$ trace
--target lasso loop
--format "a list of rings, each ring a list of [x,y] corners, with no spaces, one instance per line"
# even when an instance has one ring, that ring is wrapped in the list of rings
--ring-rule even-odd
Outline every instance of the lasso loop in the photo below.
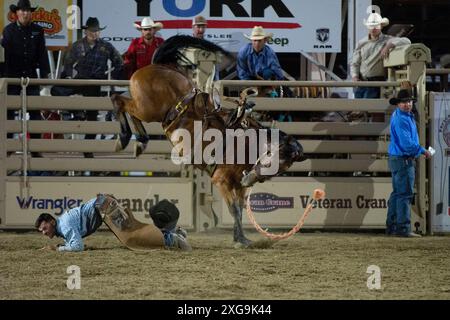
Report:
[[[272,240],[280,240],[288,238],[299,231],[302,227],[308,215],[309,215],[313,208],[315,208],[318,200],[324,198],[325,192],[320,189],[315,189],[313,196],[306,208],[303,214],[296,225],[288,232],[280,234],[275,234],[271,233],[266,230],[262,229],[262,227],[257,223],[252,211],[250,203],[251,189],[247,198],[247,213],[250,221],[254,226],[257,231]]]

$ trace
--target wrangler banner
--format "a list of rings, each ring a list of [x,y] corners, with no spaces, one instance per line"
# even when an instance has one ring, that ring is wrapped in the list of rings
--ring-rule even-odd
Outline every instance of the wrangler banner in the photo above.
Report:
[[[341,0],[239,0],[234,1],[214,0],[187,0],[183,1],[169,0],[83,0],[83,24],[89,16],[99,18],[101,27],[106,26],[101,35],[103,39],[111,42],[121,53],[125,52],[133,38],[140,36],[140,32],[133,27],[133,23],[140,20],[144,17],[149,16],[155,21],[163,23],[164,27],[158,34],[165,39],[177,34],[192,34],[192,18],[198,15],[204,16],[208,23],[205,38],[232,52],[236,52],[249,41],[243,34],[250,35],[253,26],[262,26],[266,32],[273,33],[273,38],[269,43],[276,52],[341,52]]]
[[[122,178],[120,182],[102,181],[53,181],[49,182],[39,181],[30,181],[30,188],[22,188],[20,181],[8,181],[6,187],[6,215],[4,224],[8,226],[27,227],[32,227],[36,218],[43,212],[50,213],[56,217],[73,208],[95,197],[98,193],[113,194],[121,206],[130,209],[137,220],[144,223],[151,223],[148,209],[163,199],[167,199],[176,205],[180,212],[179,225],[189,228],[193,228],[193,205],[192,196],[193,192],[192,181],[158,181],[141,178]]]

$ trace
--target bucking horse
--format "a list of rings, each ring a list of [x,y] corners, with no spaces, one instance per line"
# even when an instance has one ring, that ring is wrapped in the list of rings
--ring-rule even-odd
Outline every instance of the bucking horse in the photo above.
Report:
[[[230,56],[229,52],[211,42],[187,36],[178,35],[167,39],[155,54],[152,64],[137,70],[130,79],[130,98],[120,95],[113,95],[112,99],[116,116],[120,124],[121,129],[116,146],[117,151],[124,149],[130,141],[132,134],[125,112],[129,114],[136,129],[135,151],[137,156],[145,150],[149,139],[142,122],[160,122],[167,137],[174,146],[176,153],[188,163],[207,172],[225,200],[234,219],[234,241],[246,247],[252,243],[244,234],[242,224],[242,214],[248,189],[257,182],[263,182],[286,171],[294,162],[304,160],[303,149],[300,143],[294,138],[277,129],[266,128],[252,117],[253,102],[248,101],[249,90],[244,90],[236,101],[236,108],[231,110],[222,109],[212,94],[208,94],[197,89],[192,79],[188,77],[187,72],[180,65],[183,60],[186,65],[187,58],[183,55],[182,50],[191,47]],[[193,161],[193,154],[190,150],[200,146],[203,152],[209,145],[208,141],[198,141],[198,129],[205,135],[207,131],[215,133],[215,141],[229,142],[227,135],[231,132],[237,136],[245,136],[251,130],[256,133],[267,132],[267,137],[257,134],[256,141],[247,136],[239,145],[227,150],[225,146],[215,148],[210,158]],[[181,135],[180,130],[190,133],[189,148],[180,148]],[[239,152],[232,152],[240,149],[244,143],[246,150],[257,149],[257,157],[252,157],[248,151],[243,158]],[[187,137],[183,136],[183,143]],[[272,134],[275,129],[276,135]]]

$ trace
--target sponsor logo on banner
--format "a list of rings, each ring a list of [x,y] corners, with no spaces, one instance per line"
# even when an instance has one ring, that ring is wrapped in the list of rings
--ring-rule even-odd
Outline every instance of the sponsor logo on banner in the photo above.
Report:
[[[439,132],[442,134],[442,138],[449,148],[450,146],[450,114],[447,118],[443,120],[439,128]]]
[[[16,202],[19,208],[23,210],[40,210],[49,212],[59,216],[66,211],[79,206],[85,201],[82,199],[76,199],[65,196],[65,197],[55,199],[53,198],[35,198],[34,196],[22,197],[16,196]],[[118,198],[118,203],[122,205],[123,207],[128,208],[135,213],[147,213],[151,207],[160,201],[160,194],[155,194],[153,198],[142,199],[136,198]],[[173,204],[177,204],[180,201],[177,199],[169,199]]]
[[[68,12],[73,0],[56,1],[52,0],[40,0],[35,11],[31,13],[32,21],[34,22],[43,28],[46,40],[46,47],[64,47],[69,45],[69,41],[72,41],[72,33],[69,34],[68,24]],[[11,4],[16,4],[18,0],[0,0],[0,6],[2,9],[1,13],[2,17],[0,20],[0,29],[4,28],[9,23],[17,22],[17,16],[9,8]]]
[[[316,29],[316,40],[317,40],[321,43],[320,45],[318,44],[314,45],[314,49],[331,49],[334,47],[330,44],[326,44],[330,39],[330,30],[331,29],[327,28]]]
[[[329,38],[330,30],[329,28],[324,28],[320,29],[317,29],[316,31],[316,35],[317,41],[318,39],[321,43],[325,43],[328,42]]]
[[[387,209],[387,198],[376,198],[366,197],[366,195],[361,195],[356,195],[356,199],[346,198],[329,198],[321,199],[317,201],[317,208],[322,209],[351,209],[355,208],[362,209]],[[303,209],[307,207],[311,199],[310,195],[300,195],[300,202]]]
[[[251,210],[255,212],[270,212],[274,211],[278,209],[288,209],[294,207],[294,197],[278,197],[277,195],[266,193],[256,193],[251,195],[250,202]]]
[[[62,24],[61,17],[57,9],[52,9],[50,12],[41,7],[32,13],[32,21],[39,25],[43,28],[45,33],[49,35],[53,35],[61,32],[62,28]],[[16,14],[10,11],[8,14],[8,18],[9,22],[16,22],[17,18]]]

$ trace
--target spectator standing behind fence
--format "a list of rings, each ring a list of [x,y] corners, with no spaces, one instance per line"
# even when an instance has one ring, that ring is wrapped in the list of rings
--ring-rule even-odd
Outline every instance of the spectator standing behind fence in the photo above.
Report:
[[[419,139],[413,112],[412,111],[413,103],[416,99],[412,96],[411,89],[402,89],[398,92],[397,97],[390,99],[390,105],[398,105],[392,116],[390,124],[391,135],[391,139],[388,150],[389,158],[389,167],[392,174],[392,185],[393,189],[388,202],[388,210],[386,224],[386,234],[404,237],[418,237],[419,235],[411,232],[410,209],[410,205],[413,198],[415,174],[415,159],[423,154],[427,159],[431,157],[431,153],[419,144]]]
[[[267,40],[273,37],[273,33],[266,33],[262,26],[255,26],[250,36],[245,34],[243,35],[252,42],[240,48],[237,58],[237,70],[239,79],[244,80],[283,80],[284,78],[283,72],[276,54],[267,44]],[[289,113],[269,112],[271,116],[279,121],[292,121],[292,117]],[[275,87],[265,87],[264,93],[263,95],[271,97],[278,97],[282,94],[277,91]],[[283,86],[284,96],[291,96],[292,94],[289,88]]]
[[[265,33],[263,27],[255,25],[250,36],[243,34],[252,42],[240,48],[237,59],[237,70],[239,79],[244,80],[271,80],[269,79],[282,80],[284,77],[277,55],[266,43],[273,35],[272,33]]]
[[[112,72],[111,74],[113,79],[123,79],[123,64],[122,57],[112,44],[100,39],[100,31],[105,29],[106,27],[101,28],[98,18],[90,17],[86,20],[86,25],[81,28],[85,30],[85,37],[75,42],[68,50],[65,55],[63,71],[60,78],[71,79],[107,79],[108,69],[108,60],[111,61]],[[101,90],[100,86],[88,86],[70,87],[56,86],[51,89],[51,94],[55,96],[68,96],[76,94],[80,94],[84,96],[100,96]],[[87,121],[97,121],[98,110],[87,110],[85,117]],[[84,139],[95,139],[96,134],[87,134]],[[93,158],[93,153],[85,153],[85,158]]]
[[[141,22],[133,24],[141,33],[141,37],[133,40],[132,41],[127,51],[124,55],[124,68],[127,78],[130,79],[134,72],[139,69],[152,63],[153,56],[158,47],[164,42],[163,38],[156,36],[156,33],[163,28],[162,23],[158,22],[155,23],[150,17],[144,17]]]
[[[391,50],[398,46],[412,44],[408,38],[399,38],[383,34],[381,29],[389,24],[389,19],[380,17],[382,16],[374,10],[364,22],[369,31],[368,35],[359,41],[357,46],[354,51],[351,66],[351,75],[353,81],[386,81],[386,71],[383,64],[383,59],[388,57]],[[380,98],[380,87],[358,87],[355,92],[355,98],[362,98],[367,99],[376,98]]]
[[[37,69],[39,69],[39,76],[42,78],[47,78],[50,70],[45,41],[44,32],[42,28],[32,21],[32,14],[36,9],[36,7],[31,7],[30,0],[19,0],[17,5],[11,4],[10,9],[17,17],[17,21],[8,24],[4,29],[1,44],[4,48],[5,65],[4,76],[11,78],[38,78]],[[40,94],[39,86],[28,86],[26,91],[28,96],[37,96]],[[8,86],[8,95],[20,95],[21,90],[21,86]],[[41,120],[40,111],[29,111],[30,120]],[[7,110],[7,119],[12,120],[15,116],[15,111]],[[31,134],[30,138],[40,138],[40,134]],[[36,157],[40,155],[37,152],[31,154]],[[12,138],[12,134],[8,134],[8,138]]]

